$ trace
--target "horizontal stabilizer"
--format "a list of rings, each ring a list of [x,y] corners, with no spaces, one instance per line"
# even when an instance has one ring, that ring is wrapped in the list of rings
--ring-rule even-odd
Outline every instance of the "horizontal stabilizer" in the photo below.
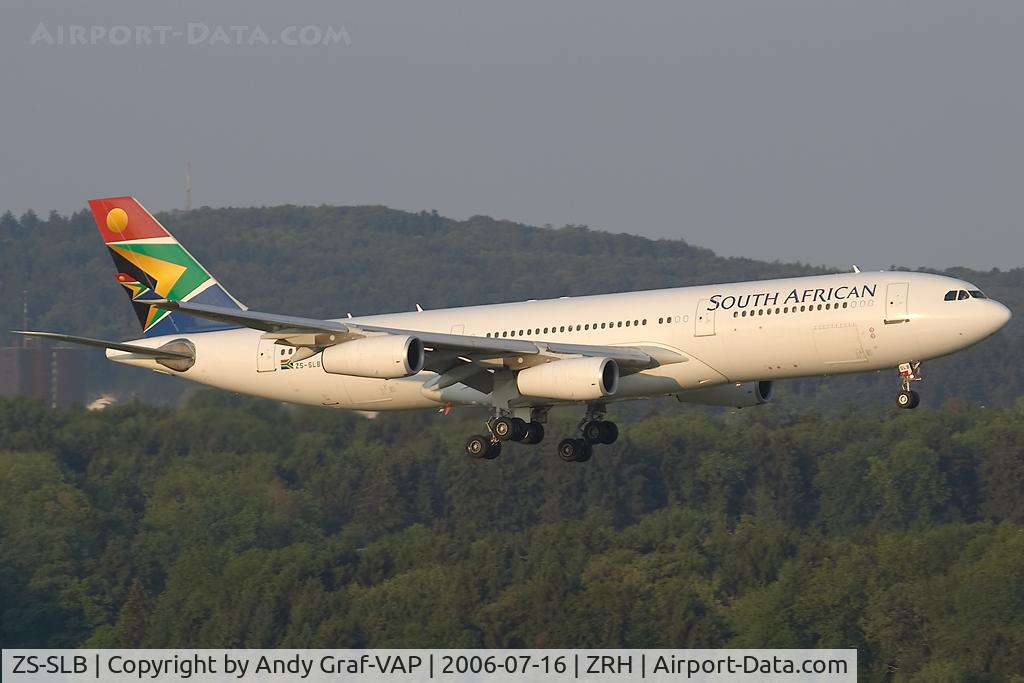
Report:
[[[14,333],[26,336],[40,337],[83,345],[117,350],[158,359],[177,359],[190,361],[194,359],[193,354],[165,349],[153,348],[138,345],[79,337],[49,332],[29,331],[14,331]]]

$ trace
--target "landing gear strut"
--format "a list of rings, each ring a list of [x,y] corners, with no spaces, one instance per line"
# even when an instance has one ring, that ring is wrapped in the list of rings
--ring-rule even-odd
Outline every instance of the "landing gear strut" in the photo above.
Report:
[[[912,382],[923,380],[920,370],[921,362],[907,362],[899,365],[898,369],[900,377],[902,390],[897,396],[897,403],[900,408],[907,409],[913,409],[917,407],[921,401],[918,393],[910,388]]]

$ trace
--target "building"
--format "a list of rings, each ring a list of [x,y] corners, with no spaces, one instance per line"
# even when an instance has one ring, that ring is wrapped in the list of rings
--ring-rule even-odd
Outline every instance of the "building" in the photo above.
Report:
[[[81,350],[59,347],[49,340],[37,338],[29,338],[20,346],[0,348],[0,396],[20,396],[38,399],[54,408],[83,403],[85,398],[85,385]]]

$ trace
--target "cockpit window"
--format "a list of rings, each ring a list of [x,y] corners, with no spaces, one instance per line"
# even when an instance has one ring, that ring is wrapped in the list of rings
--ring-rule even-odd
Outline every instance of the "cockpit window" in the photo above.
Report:
[[[958,295],[958,300],[965,300],[970,298],[970,297],[967,291],[963,290],[959,290]]]
[[[946,301],[952,301],[956,300],[957,294],[957,290],[950,290],[945,294],[944,299]]]
[[[984,293],[979,290],[970,290],[969,293],[971,297],[979,299],[986,299],[988,298]]]

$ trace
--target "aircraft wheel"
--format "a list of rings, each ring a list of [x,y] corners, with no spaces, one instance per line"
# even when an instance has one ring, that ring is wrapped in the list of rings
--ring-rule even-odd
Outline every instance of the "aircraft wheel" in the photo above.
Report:
[[[491,441],[488,437],[480,435],[475,435],[470,437],[466,443],[466,452],[472,457],[477,459],[486,458],[491,445]]]
[[[601,443],[608,445],[615,443],[617,441],[619,434],[619,430],[615,422],[607,421],[602,422],[604,432]]]
[[[535,445],[540,443],[543,439],[545,435],[545,431],[543,426],[541,423],[532,421],[526,424],[526,435],[522,438],[521,443],[529,445]]]
[[[502,444],[499,440],[499,442],[495,442],[489,443],[489,447],[484,456],[484,458],[489,460],[493,460],[499,457],[501,453],[502,449]]]
[[[520,441],[524,438],[526,431],[526,422],[520,418],[506,417],[501,417],[496,420],[493,427],[494,433],[497,438],[502,441],[510,440],[513,441]]]
[[[584,440],[582,451],[578,455],[575,462],[585,462],[590,460],[593,454],[593,446],[589,443]]]
[[[599,420],[591,420],[584,425],[582,431],[584,439],[590,444],[603,443],[603,440],[605,433],[604,423]]]
[[[920,404],[920,398],[918,393],[912,390],[906,390],[900,392],[897,397],[897,404],[904,409],[914,409]]]
[[[604,444],[609,445],[613,443],[617,440],[619,433],[618,427],[614,422],[595,420],[585,424],[583,428],[583,435],[585,440],[591,444]]]
[[[558,450],[559,457],[566,462],[582,462],[590,459],[592,452],[592,447],[585,439],[578,439],[568,438],[563,440],[559,443]]]
[[[528,423],[524,420],[520,418],[512,418],[513,428],[513,433],[511,440],[519,442],[523,441],[527,435]]]

